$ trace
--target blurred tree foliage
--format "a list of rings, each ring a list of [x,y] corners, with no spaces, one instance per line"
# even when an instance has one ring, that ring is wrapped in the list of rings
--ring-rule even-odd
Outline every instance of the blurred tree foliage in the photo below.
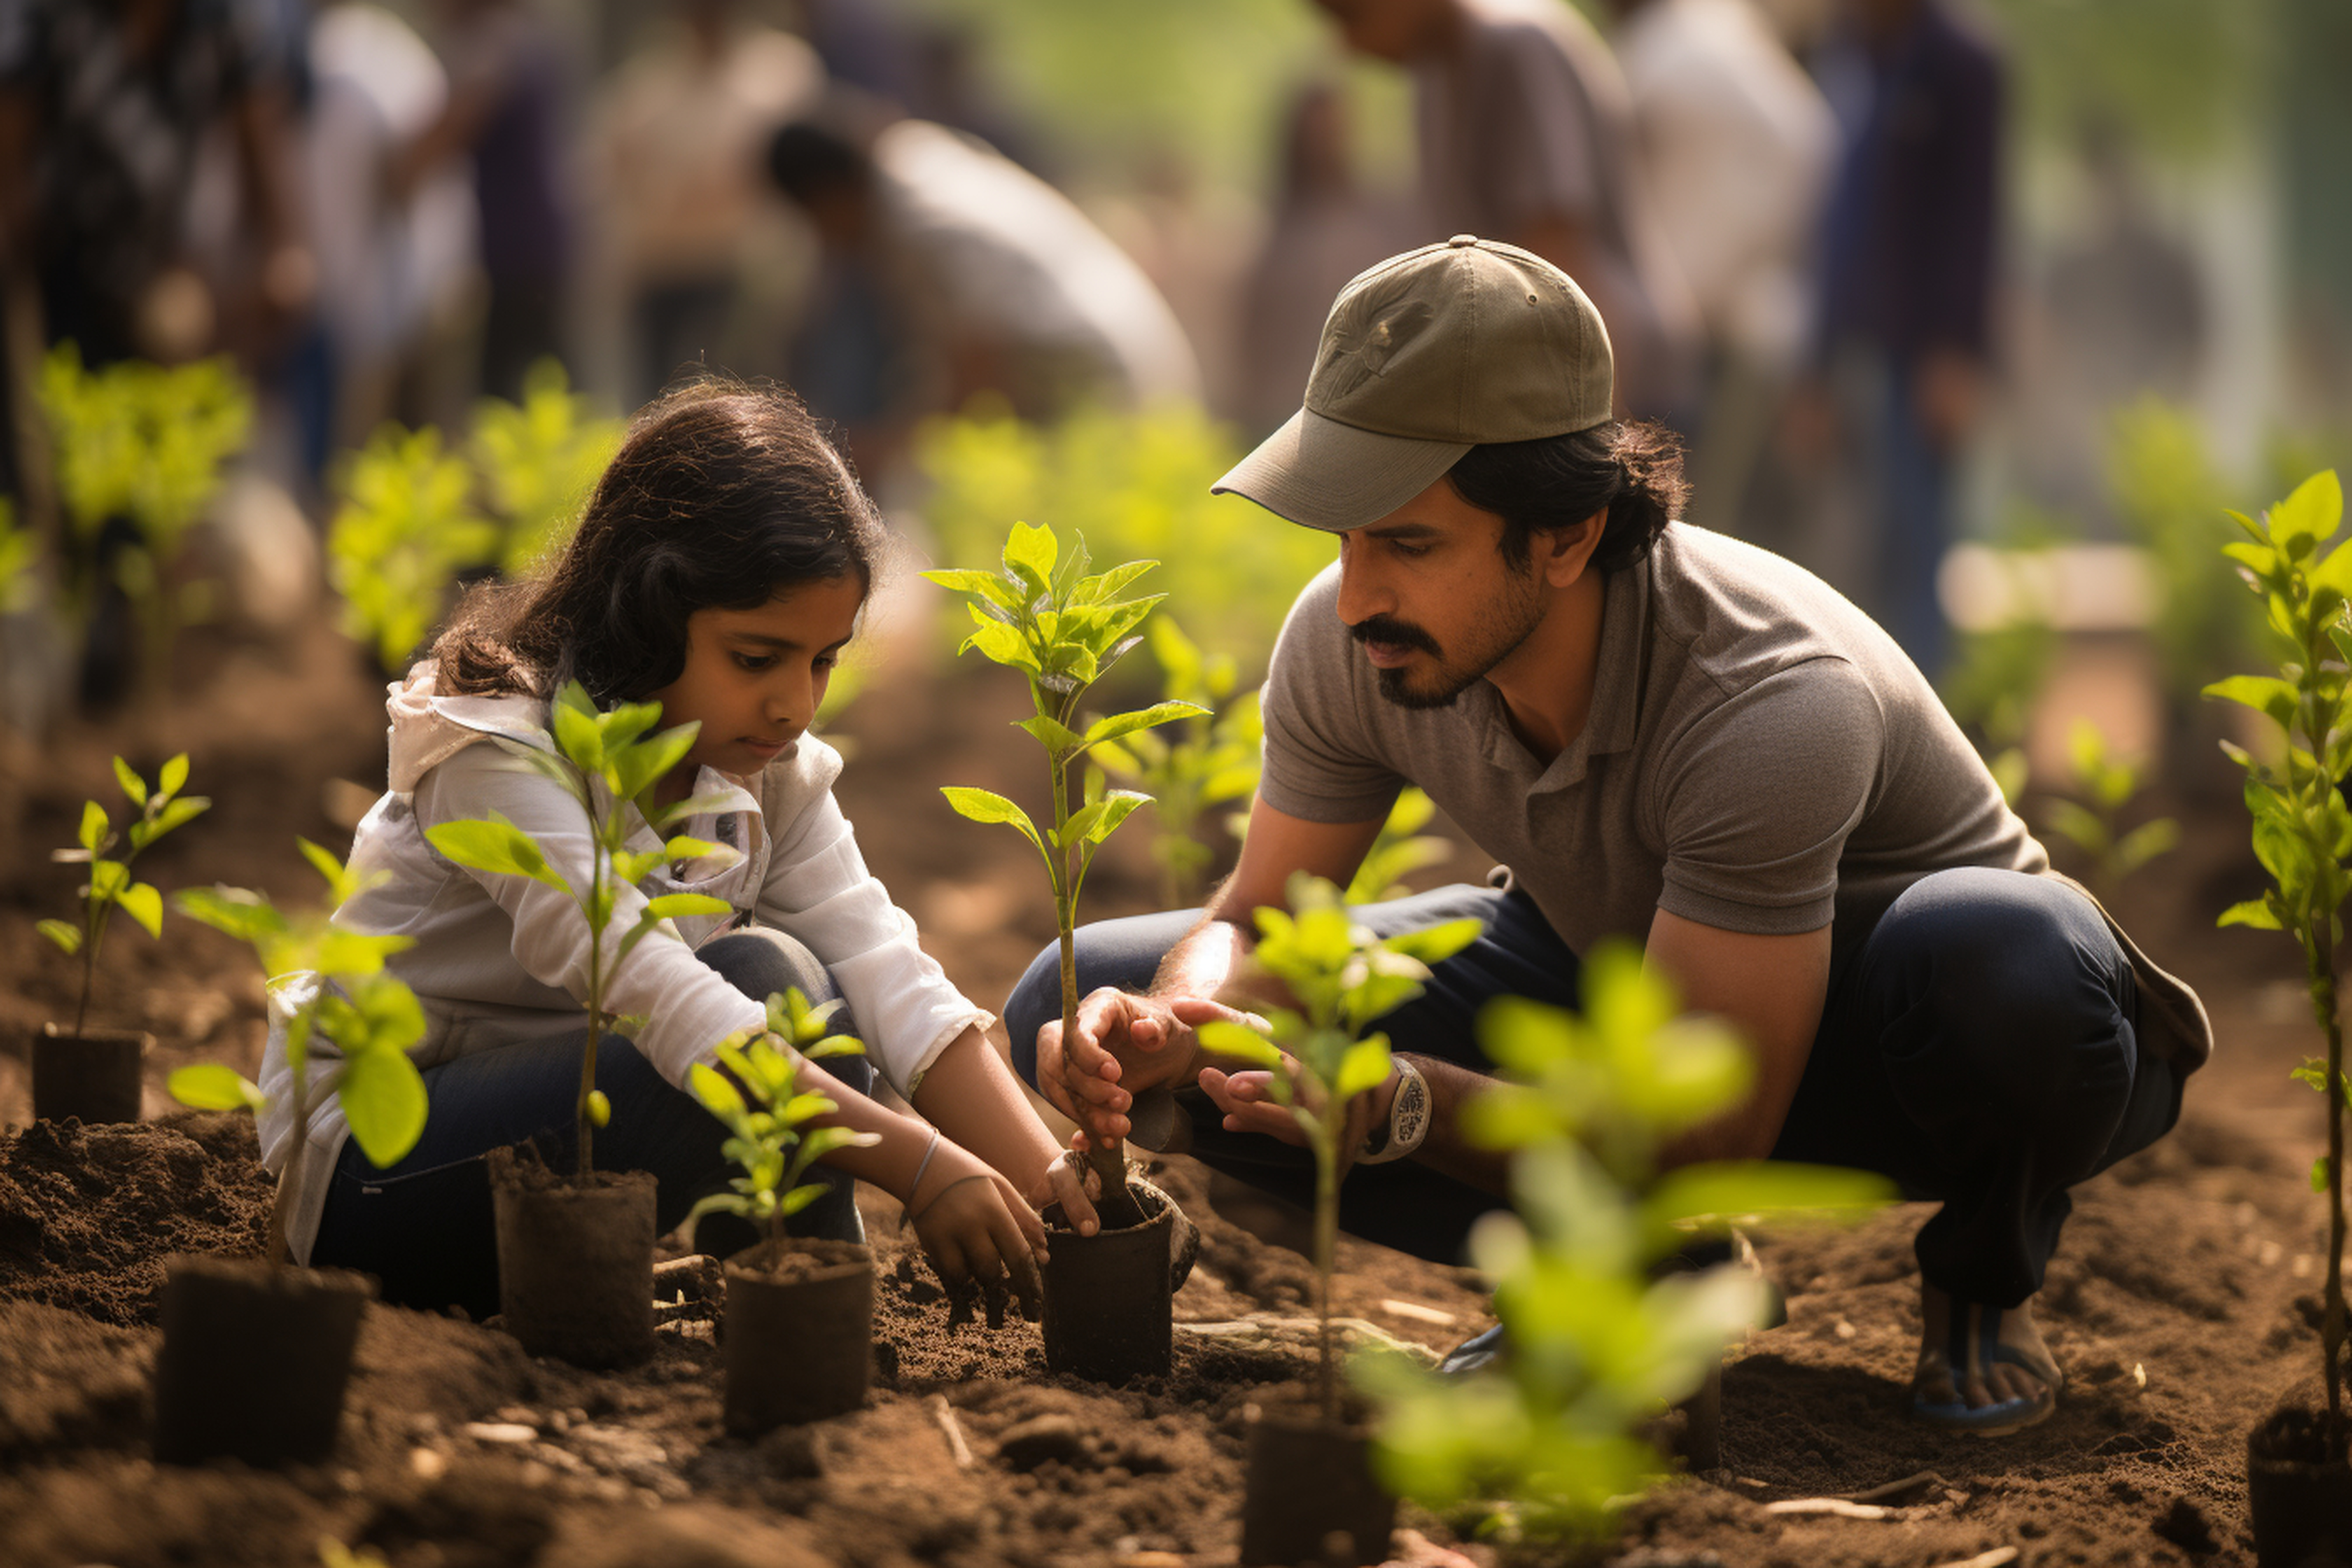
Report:
[[[1262,672],[1285,615],[1305,582],[1337,557],[1334,536],[1285,522],[1239,497],[1211,495],[1209,488],[1243,453],[1232,432],[1192,407],[1171,405],[1136,415],[1092,409],[1049,428],[984,410],[928,423],[917,437],[917,459],[935,487],[924,509],[941,561],[987,560],[998,553],[1007,523],[1020,520],[1078,536],[1101,559],[1160,561],[1160,585],[1202,647],[1230,658],[1245,679]],[[959,613],[954,624],[959,636],[968,629]]]
[[[1128,177],[1174,151],[1196,172],[1228,187],[1260,188],[1272,179],[1286,100],[1297,82],[1318,72],[1346,75],[1370,174],[1409,173],[1411,135],[1407,85],[1400,72],[1371,66],[1341,66],[1332,31],[1307,0],[1192,0],[1174,5],[1154,0],[911,0],[911,11],[967,28],[981,44],[986,71],[1040,123],[1054,145],[1070,152],[1084,167],[1057,172],[1083,186],[1090,176]]]
[[[2281,0],[1986,0],[2011,59],[2014,111],[2029,135],[2068,145],[2086,122],[2116,126],[2153,154],[2189,161],[2213,152],[2240,126],[2263,90],[2266,50]]]

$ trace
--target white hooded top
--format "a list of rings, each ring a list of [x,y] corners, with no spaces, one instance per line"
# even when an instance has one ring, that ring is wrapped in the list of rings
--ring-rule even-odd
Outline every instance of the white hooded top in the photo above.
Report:
[[[572,899],[530,878],[472,871],[441,856],[425,839],[427,827],[499,813],[537,840],[551,865],[576,887],[588,883],[592,839],[579,804],[527,760],[528,752],[553,752],[544,702],[523,697],[438,697],[431,666],[422,665],[390,688],[391,786],[358,826],[350,862],[352,871],[382,879],[336,910],[334,921],[352,930],[414,938],[386,966],[417,993],[428,1025],[410,1056],[425,1069],[474,1051],[565,1035],[583,1028],[589,933]],[[805,944],[834,975],[880,1076],[909,1098],[929,1065],[964,1029],[994,1021],[956,990],[918,942],[913,922],[868,871],[830,787],[843,764],[833,748],[807,735],[751,778],[703,770],[693,793],[730,796],[715,809],[673,829],[735,848],[740,860],[662,866],[638,888],[622,888],[605,942],[615,946],[651,897],[687,890],[725,900],[737,912],[671,921],[636,946],[607,982],[607,1011],[645,1020],[634,1042],[668,1081],[685,1088],[688,1068],[730,1033],[762,1026],[765,1010],[699,961],[691,950],[747,919],[774,926]],[[265,1163],[282,1172],[295,1131],[284,1026],[313,979],[272,976],[272,1020],[260,1085],[270,1099],[259,1122]],[[309,1118],[300,1211],[289,1216],[289,1245],[306,1263],[348,1125],[331,1097]],[[332,1042],[312,1037],[312,1082],[335,1061]],[[660,840],[632,809],[631,848],[658,849]]]

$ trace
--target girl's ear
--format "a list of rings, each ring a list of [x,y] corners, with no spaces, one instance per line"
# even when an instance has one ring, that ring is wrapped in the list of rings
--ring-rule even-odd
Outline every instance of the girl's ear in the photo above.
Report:
[[[1584,572],[1603,534],[1608,517],[1606,507],[1595,510],[1579,522],[1547,531],[1549,543],[1540,559],[1549,585],[1563,588],[1574,583]]]

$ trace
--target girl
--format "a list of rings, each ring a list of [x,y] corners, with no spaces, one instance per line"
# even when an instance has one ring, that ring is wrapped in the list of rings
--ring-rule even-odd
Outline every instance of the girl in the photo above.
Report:
[[[339,925],[415,939],[388,966],[418,994],[429,1023],[417,1058],[431,1099],[423,1141],[389,1171],[368,1163],[332,1103],[319,1110],[295,1145],[281,1031],[274,1031],[263,1081],[273,1096],[261,1130],[269,1165],[305,1159],[309,1202],[289,1226],[297,1259],[377,1274],[388,1300],[488,1315],[499,1303],[485,1152],[535,1137],[561,1169],[571,1160],[589,932],[570,899],[528,878],[472,872],[438,856],[425,835],[435,825],[499,813],[532,835],[573,885],[584,885],[588,833],[576,802],[529,764],[526,748],[548,751],[548,698],[573,679],[601,705],[653,700],[665,727],[698,720],[693,751],[655,790],[663,804],[717,790],[731,798],[684,829],[739,851],[731,866],[673,865],[622,894],[613,929],[627,930],[648,896],[687,889],[725,900],[736,914],[677,921],[681,942],[656,934],[636,947],[611,981],[609,1009],[645,1019],[634,1038],[604,1036],[596,1075],[614,1109],[594,1146],[600,1166],[654,1172],[663,1229],[729,1179],[721,1128],[681,1086],[730,1032],[762,1026],[766,994],[796,984],[813,998],[846,997],[835,1026],[860,1036],[869,1054],[827,1072],[804,1063],[803,1082],[841,1104],[835,1120],[879,1140],[830,1155],[835,1191],[795,1217],[798,1231],[861,1237],[847,1176],[877,1183],[903,1202],[921,1244],[950,1287],[1009,1285],[1032,1307],[1045,1237],[1036,1210],[1056,1199],[1090,1231],[1092,1210],[1077,1177],[982,1034],[992,1019],[950,984],[864,862],[830,791],[841,759],[806,731],[871,588],[886,537],[877,510],[796,399],[782,393],[709,382],[667,395],[645,410],[595,489],[575,536],[546,580],[478,592],[392,698],[390,789],[357,829],[351,867],[374,880],[335,912]],[[889,1112],[863,1093],[878,1068],[923,1119]],[[704,1221],[704,1245],[727,1221]]]

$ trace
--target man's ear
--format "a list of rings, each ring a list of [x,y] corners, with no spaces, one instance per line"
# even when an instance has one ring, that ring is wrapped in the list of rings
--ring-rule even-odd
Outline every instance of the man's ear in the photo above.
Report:
[[[1578,523],[1546,531],[1544,547],[1538,552],[1538,563],[1549,586],[1567,587],[1582,575],[1602,536],[1608,515],[1606,508],[1597,510]]]

